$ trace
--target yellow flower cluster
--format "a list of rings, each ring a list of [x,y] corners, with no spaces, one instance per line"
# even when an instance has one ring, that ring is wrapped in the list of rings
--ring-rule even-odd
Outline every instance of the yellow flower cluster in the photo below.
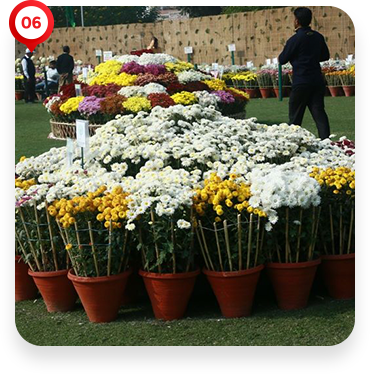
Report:
[[[99,73],[100,74],[111,74],[118,75],[121,69],[122,65],[123,64],[115,60],[109,60],[107,61],[102,63],[95,67],[95,72]]]
[[[123,192],[122,188],[119,186],[113,189],[112,193],[107,193],[103,196],[101,196],[106,190],[106,186],[103,186],[93,193],[91,192],[84,196],[76,197],[70,200],[64,199],[54,201],[52,205],[48,207],[49,214],[59,220],[64,228],[68,228],[76,222],[75,216],[80,213],[90,212],[92,213],[99,212],[96,217],[97,221],[104,222],[104,227],[109,228],[111,222],[113,229],[122,227],[122,223],[117,221],[126,218],[128,201],[127,198],[128,194]]]
[[[15,187],[19,188],[25,191],[29,189],[32,186],[36,184],[36,183],[35,179],[23,180],[22,180],[18,178],[16,179],[15,180]]]
[[[183,61],[179,61],[175,63],[169,62],[165,63],[166,70],[176,73],[191,69],[194,69],[194,65],[190,63]]]
[[[225,81],[218,79],[214,79],[210,80],[206,80],[202,82],[204,83],[213,91],[223,90],[227,88]]]
[[[79,96],[77,97],[72,97],[70,98],[64,103],[60,106],[60,111],[61,111],[66,114],[69,114],[78,110],[78,107],[81,101],[83,101],[84,97],[83,96]]]
[[[228,90],[240,95],[241,95],[247,100],[251,99],[250,98],[249,94],[248,94],[245,92],[241,90],[236,89],[232,87],[229,87]]]
[[[265,217],[266,213],[259,209],[251,207],[248,201],[251,196],[250,186],[243,183],[236,183],[235,180],[238,176],[232,173],[229,180],[222,180],[216,173],[212,173],[209,179],[205,180],[203,189],[197,189],[194,199],[194,206],[196,211],[200,216],[204,215],[208,206],[212,205],[213,209],[216,213],[215,221],[220,223],[221,219],[220,217],[224,214],[225,209],[232,208],[241,213],[245,209],[248,213],[252,213],[261,217]]]
[[[131,97],[122,103],[122,104],[125,109],[133,113],[137,113],[141,111],[150,111],[152,107],[151,108],[151,104],[149,100],[143,97]]]
[[[243,73],[239,73],[233,76],[232,79],[232,80],[243,81],[253,81],[257,79],[257,74],[256,74],[249,72],[245,72]]]
[[[354,195],[355,189],[355,171],[348,168],[343,167],[339,167],[335,169],[329,168],[325,170],[315,167],[310,174],[310,177],[316,179],[321,186],[325,186],[329,187],[333,194],[337,195],[339,194]]]
[[[100,74],[94,77],[89,83],[89,85],[107,85],[112,83],[115,84],[122,86],[131,86],[135,84],[137,77],[137,75],[132,75],[122,72],[124,73],[122,73],[118,75],[114,73],[108,73]]]
[[[197,97],[193,93],[185,91],[181,91],[171,96],[171,97],[177,105],[178,104],[187,105],[191,105],[197,103],[198,101]]]

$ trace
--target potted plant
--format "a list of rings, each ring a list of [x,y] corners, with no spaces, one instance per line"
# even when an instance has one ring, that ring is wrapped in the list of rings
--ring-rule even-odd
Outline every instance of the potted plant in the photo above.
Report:
[[[325,74],[325,76],[328,88],[333,98],[334,97],[341,96],[343,95],[342,84],[340,77],[341,72],[339,71],[333,71]]]
[[[261,94],[263,99],[269,98],[271,94],[271,89],[273,86],[271,74],[270,70],[262,70],[257,73],[257,80]]]
[[[239,73],[232,77],[232,82],[235,88],[238,89],[243,89],[248,94],[250,98],[254,98],[258,97],[259,92],[258,91],[258,87],[257,76],[255,73],[247,72],[241,72],[243,73]]]
[[[110,322],[116,319],[128,278],[131,273],[129,266],[129,255],[131,248],[129,232],[122,227],[127,211],[127,194],[123,192],[120,186],[115,187],[111,192],[105,192],[107,188],[103,186],[94,192],[68,200],[64,199],[56,201],[49,208],[50,213],[57,221],[72,267],[67,276],[72,282],[90,321],[96,323]]]
[[[355,297],[355,171],[344,167],[322,170],[315,168],[311,174],[322,186],[322,191],[321,196],[323,209],[318,233],[319,237],[319,247],[321,254],[321,274],[325,284],[331,296],[337,299],[349,299]]]
[[[23,75],[15,75],[15,98],[18,102],[19,101],[23,99],[24,90],[23,81]]]
[[[354,66],[348,70],[345,70],[341,72],[340,79],[343,87],[343,91],[344,91],[346,97],[353,96],[355,95],[355,70]]]
[[[45,303],[48,312],[65,312],[74,309],[77,296],[72,284],[67,277],[69,265],[58,230],[57,225],[52,221],[45,203],[37,204],[35,199],[31,199],[20,206],[18,206],[16,212],[16,237],[22,248],[22,259],[29,267],[28,273],[33,279]]]
[[[204,184],[203,188],[198,190],[194,200],[194,207],[199,217],[196,232],[205,266],[204,272],[215,294],[224,317],[235,318],[247,316],[251,314],[255,291],[264,262],[261,249],[263,245],[265,213],[257,208],[253,208],[249,205],[250,189],[247,184],[235,182],[236,175],[232,175],[227,179],[223,180],[214,173]]]

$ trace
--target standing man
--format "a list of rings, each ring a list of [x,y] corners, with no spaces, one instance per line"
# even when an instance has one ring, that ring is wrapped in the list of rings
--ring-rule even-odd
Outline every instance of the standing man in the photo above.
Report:
[[[61,87],[67,84],[69,84],[73,82],[73,78],[74,60],[72,56],[70,54],[70,50],[69,46],[64,46],[63,49],[63,54],[60,55],[57,60],[57,70],[60,76],[59,81],[58,94],[60,91]]]
[[[321,70],[320,62],[328,60],[330,56],[329,51],[324,38],[320,33],[313,31],[310,27],[312,16],[311,10],[305,7],[300,7],[294,10],[294,25],[296,34],[289,39],[279,57],[279,63],[282,65],[290,62],[293,67],[293,77],[292,90],[289,102],[289,114],[290,124],[301,125],[304,115],[306,107],[308,107],[315,122],[321,139],[325,139],[329,137],[330,133],[330,129],[328,117],[325,111],[324,101],[325,87],[325,82]]]
[[[35,90],[35,83],[36,85],[35,76],[35,67],[33,62],[31,58],[33,54],[28,48],[27,48],[24,56],[21,61],[24,79],[25,95],[25,102],[28,103],[34,103],[36,95]]]

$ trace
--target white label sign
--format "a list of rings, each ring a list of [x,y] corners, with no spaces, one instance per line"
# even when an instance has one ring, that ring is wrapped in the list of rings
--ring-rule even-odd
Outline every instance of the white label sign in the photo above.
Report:
[[[247,64],[247,68],[252,68],[253,66],[253,62],[252,61],[248,61]]]
[[[278,58],[273,58],[273,64],[278,64]]]
[[[185,47],[184,49],[184,53],[187,54],[191,54],[193,53],[193,49],[190,45],[189,47]]]
[[[353,54],[349,54],[347,57],[348,62],[349,61],[352,61],[353,59]]]
[[[81,120],[77,119],[76,122],[76,134],[77,144],[78,146],[83,148],[87,147],[89,139],[89,121],[87,120]]]
[[[73,139],[69,138],[67,138],[66,147],[66,151],[67,167],[71,167],[73,163],[74,147],[74,143]]]
[[[212,70],[217,71],[218,71],[219,66],[218,63],[212,63]]]
[[[83,67],[82,70],[83,79],[87,79],[88,75],[88,69],[87,67]]]
[[[101,57],[102,55],[102,51],[100,50],[96,50],[95,53],[96,53],[96,57]]]
[[[236,48],[235,44],[229,44],[228,47],[229,52],[235,52],[236,50]]]
[[[76,97],[77,96],[82,96],[81,84],[75,84]]]
[[[103,54],[103,60],[104,62],[112,59],[113,55],[113,52],[111,51],[104,51]]]
[[[271,65],[271,59],[266,59],[266,65]]]

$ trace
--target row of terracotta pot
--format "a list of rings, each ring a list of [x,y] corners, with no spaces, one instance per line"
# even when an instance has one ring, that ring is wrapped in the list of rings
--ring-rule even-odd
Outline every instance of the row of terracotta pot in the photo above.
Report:
[[[328,89],[332,97],[344,96],[348,97],[353,96],[355,96],[355,86],[328,86]]]
[[[116,319],[131,271],[108,277],[87,278],[75,276],[72,270],[65,270],[54,272],[32,272],[28,269],[29,278],[25,272],[27,265],[16,260],[16,300],[28,299],[36,296],[36,291],[35,283],[43,298],[49,312],[65,312],[73,309],[78,295],[90,322],[109,322]],[[302,263],[266,263],[266,269],[274,289],[279,308],[286,310],[299,309],[304,308],[307,304],[317,268],[321,264],[323,278],[331,296],[338,299],[354,298],[355,288],[355,254],[346,255],[324,256],[316,260]],[[200,270],[191,272],[174,274],[161,274],[139,271],[144,280],[145,286],[151,302],[154,314],[157,319],[168,320],[180,319],[184,316],[195,282]],[[233,272],[219,272],[203,270],[212,288],[224,317],[233,318],[247,316],[251,314],[255,292],[263,265],[251,269]],[[21,286],[21,281],[28,283]]]

